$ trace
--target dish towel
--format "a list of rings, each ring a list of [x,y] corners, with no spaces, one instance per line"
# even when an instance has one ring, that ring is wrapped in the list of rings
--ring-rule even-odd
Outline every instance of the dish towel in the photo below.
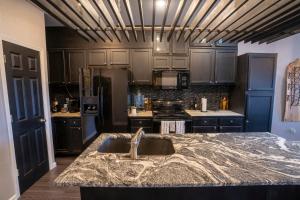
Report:
[[[287,70],[286,79],[287,77],[286,92],[286,103],[285,108],[284,121],[291,121],[295,122],[296,121],[300,121],[300,93],[299,89],[300,85],[300,59],[296,59],[296,60],[288,65]]]
[[[171,133],[175,133],[176,129],[176,122],[174,121],[170,121],[169,124],[169,132]]]
[[[168,121],[161,121],[161,129],[160,127],[161,134],[169,134],[170,130],[169,132],[170,128],[170,122]]]
[[[185,121],[176,121],[176,134],[184,134],[185,132]]]

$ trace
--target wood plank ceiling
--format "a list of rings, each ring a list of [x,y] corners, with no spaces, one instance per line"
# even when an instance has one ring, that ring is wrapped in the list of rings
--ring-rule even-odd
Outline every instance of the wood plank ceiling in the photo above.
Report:
[[[146,42],[146,32],[152,35],[151,39],[154,40],[154,36],[156,31],[160,42],[164,36],[168,41],[172,38],[179,40],[208,43],[237,42],[243,41],[248,42],[271,43],[300,32],[300,0],[30,0],[66,26],[76,30],[78,34],[88,41],[95,41],[102,40],[103,42],[116,40],[122,43],[122,40],[131,41],[138,41],[139,37]]]

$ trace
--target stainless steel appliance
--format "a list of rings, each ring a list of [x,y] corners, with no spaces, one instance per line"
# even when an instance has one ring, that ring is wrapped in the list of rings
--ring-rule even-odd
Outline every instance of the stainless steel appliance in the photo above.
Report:
[[[160,70],[153,70],[153,85],[155,88],[162,89],[186,89],[189,87],[190,81],[190,75],[188,70],[168,70],[162,69]]]
[[[157,99],[159,100],[154,100],[152,101],[153,115],[153,132],[155,133],[159,133],[160,129],[161,121],[185,121],[185,131],[186,133],[191,132],[192,122],[191,118],[190,117],[184,110],[183,101],[178,99],[173,100],[171,99]]]

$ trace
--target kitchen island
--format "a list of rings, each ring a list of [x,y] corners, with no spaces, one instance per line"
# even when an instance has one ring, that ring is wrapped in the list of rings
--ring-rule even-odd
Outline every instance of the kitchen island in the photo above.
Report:
[[[81,188],[81,199],[210,199],[284,199],[300,199],[300,142],[291,142],[270,133],[217,133],[215,134],[154,135],[148,135],[143,137],[161,137],[171,139],[176,153],[166,156],[140,156],[138,160],[131,160],[127,154],[111,154],[98,152],[99,145],[109,138],[119,137],[130,138],[130,134],[101,134],[54,182],[59,186],[77,186]]]

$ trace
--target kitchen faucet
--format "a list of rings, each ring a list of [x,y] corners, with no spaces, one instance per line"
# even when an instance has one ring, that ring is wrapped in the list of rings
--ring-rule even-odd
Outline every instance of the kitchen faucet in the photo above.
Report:
[[[144,134],[143,128],[139,128],[137,132],[132,136],[131,141],[130,156],[133,159],[137,159],[137,150],[140,143],[140,141],[142,137]]]

